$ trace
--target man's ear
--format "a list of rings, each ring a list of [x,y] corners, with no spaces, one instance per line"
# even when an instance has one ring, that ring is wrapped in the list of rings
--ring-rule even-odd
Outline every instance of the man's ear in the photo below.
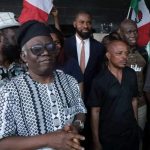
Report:
[[[122,36],[123,34],[120,28],[117,30],[117,32],[122,39],[123,37]]]
[[[75,29],[76,27],[76,21],[73,21],[73,25]]]
[[[3,36],[0,32],[0,43],[4,43],[3,42],[4,37]]]
[[[118,28],[117,32],[119,35],[121,31],[120,28]]]
[[[2,40],[2,35],[0,35],[0,44]]]
[[[110,58],[110,53],[109,52],[105,52],[107,53],[105,54],[107,59],[109,60]]]
[[[27,55],[25,51],[21,51],[21,52],[20,56],[23,62],[26,63],[27,62],[26,58],[27,58],[26,54]]]
[[[3,44],[4,40],[4,36],[0,33],[0,50],[2,48],[4,43]]]

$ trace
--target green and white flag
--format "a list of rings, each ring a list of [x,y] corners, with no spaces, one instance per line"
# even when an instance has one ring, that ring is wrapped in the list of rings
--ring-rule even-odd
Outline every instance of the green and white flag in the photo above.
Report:
[[[148,60],[150,63],[150,41],[149,41],[146,47],[146,50],[148,54]]]
[[[131,13],[131,18],[129,19],[133,19],[131,20],[136,21],[138,29],[139,36],[138,41],[138,45],[142,46],[146,46],[147,44],[150,40],[150,14],[149,10],[146,5],[144,0],[131,0],[130,5],[130,6],[127,18],[129,18]]]

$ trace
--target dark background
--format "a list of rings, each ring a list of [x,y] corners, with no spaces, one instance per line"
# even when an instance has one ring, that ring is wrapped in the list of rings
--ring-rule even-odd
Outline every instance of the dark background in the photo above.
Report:
[[[60,21],[64,30],[68,29],[72,30],[72,23],[74,16],[78,10],[86,10],[90,12],[93,16],[93,27],[96,33],[97,32],[110,32],[110,30],[116,28],[119,23],[127,16],[128,10],[130,4],[130,0],[54,0],[54,3],[57,7],[59,11],[60,17]],[[22,0],[0,0],[0,11],[11,11],[15,13],[17,17],[18,15],[19,17],[22,7]],[[150,7],[150,0],[145,0],[145,1],[147,5],[149,9]],[[51,17],[50,19],[50,23],[53,24],[53,21]]]

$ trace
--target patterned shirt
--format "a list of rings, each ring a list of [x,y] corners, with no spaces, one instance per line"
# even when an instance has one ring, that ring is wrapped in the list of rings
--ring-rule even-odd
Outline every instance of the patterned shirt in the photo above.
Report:
[[[2,66],[0,66],[0,87],[2,87],[6,82],[7,84],[7,80],[8,81],[13,77],[17,76],[23,73],[25,73],[25,69],[21,64],[13,62],[14,63],[10,64],[9,68],[6,68]]]
[[[81,98],[77,81],[72,77],[63,73],[62,71],[55,71],[54,74],[54,82],[49,84],[42,84],[33,80],[28,73],[23,74],[13,79],[8,83],[0,89],[0,139],[5,137],[12,136],[31,136],[43,134],[55,131],[62,128],[67,124],[72,122],[76,114],[81,113],[86,113],[85,107]]]

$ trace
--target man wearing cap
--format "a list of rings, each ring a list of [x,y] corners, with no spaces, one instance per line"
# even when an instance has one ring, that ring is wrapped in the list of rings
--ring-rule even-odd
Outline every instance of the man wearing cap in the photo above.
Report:
[[[84,139],[84,137],[77,134],[77,131],[83,127],[84,117],[84,113],[86,113],[85,107],[81,98],[77,81],[72,77],[61,72],[55,71],[54,70],[55,61],[59,50],[55,46],[49,36],[48,28],[42,23],[35,21],[29,21],[21,26],[19,31],[18,38],[18,42],[22,49],[21,56],[23,60],[26,64],[28,68],[28,72],[17,77],[13,79],[2,88],[1,87],[0,96],[0,148],[4,150],[6,149],[13,150],[19,150],[23,149],[28,150],[36,150],[34,149],[47,150],[55,149],[62,150],[81,150],[83,149],[80,145],[79,141]]]
[[[20,55],[20,53],[18,49],[15,32],[16,28],[20,25],[16,20],[15,21],[14,14],[10,12],[0,12],[0,87],[3,85],[13,77],[25,72],[24,68],[21,65],[19,61]]]

